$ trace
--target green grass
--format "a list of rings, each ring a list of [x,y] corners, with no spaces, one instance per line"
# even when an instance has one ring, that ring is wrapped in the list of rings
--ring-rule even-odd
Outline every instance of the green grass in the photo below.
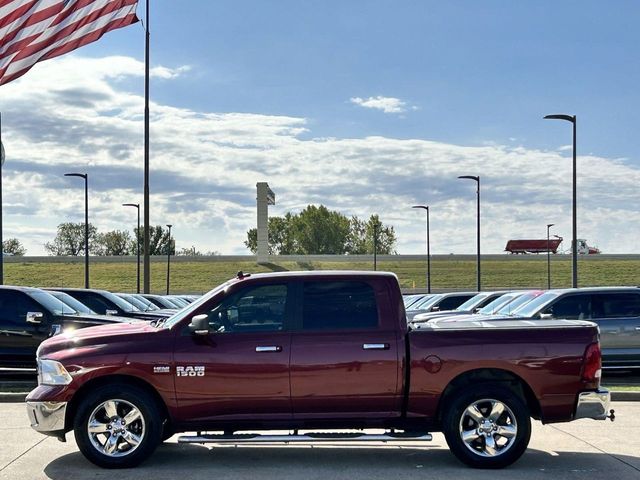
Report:
[[[171,266],[171,291],[175,293],[197,293],[204,292],[235,275],[238,270],[255,273],[285,270],[372,270],[372,261],[324,261],[302,262],[285,261],[267,265],[259,265],[249,256],[246,261],[235,262],[218,260],[190,262],[173,262]],[[482,277],[483,289],[517,288],[546,288],[547,274],[545,257],[519,259],[505,256],[505,259],[488,259],[482,261]],[[56,287],[56,286],[79,287],[83,285],[83,262],[81,258],[74,262],[54,263],[31,261],[5,263],[5,284]],[[581,286],[622,285],[640,285],[640,259],[634,258],[626,259],[601,257],[597,259],[579,260],[579,282]],[[432,286],[433,290],[450,289],[475,289],[475,261],[443,256],[432,259]],[[91,286],[116,291],[133,291],[135,287],[136,270],[135,261],[123,262],[106,262],[94,257],[91,261]],[[406,260],[378,261],[378,269],[397,273],[402,287],[409,288],[425,288],[425,261]],[[553,257],[552,266],[552,287],[569,287],[571,276],[570,256]],[[154,260],[151,264],[151,291],[162,292],[166,284],[166,263]]]
[[[608,390],[613,391],[625,391],[640,392],[640,385],[604,385]]]

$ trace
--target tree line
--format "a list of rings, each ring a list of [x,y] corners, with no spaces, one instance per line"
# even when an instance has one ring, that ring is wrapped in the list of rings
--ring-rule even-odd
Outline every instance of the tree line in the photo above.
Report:
[[[144,251],[144,228],[134,228],[133,235],[127,230],[115,230],[103,232],[99,232],[95,226],[89,223],[89,254],[95,256],[119,256],[136,255],[139,244],[141,255]],[[85,225],[82,221],[77,223],[67,222],[58,225],[56,237],[50,242],[45,243],[44,247],[49,255],[58,256],[83,256],[85,248]],[[172,238],[169,244],[169,231],[160,225],[150,226],[149,255],[156,255],[177,255],[201,256],[206,254],[197,250],[194,246],[176,251],[175,240]],[[207,252],[206,255],[214,255],[218,252]]]
[[[269,253],[273,255],[341,254],[372,254],[377,240],[377,254],[395,254],[396,236],[393,226],[384,225],[377,215],[372,215],[365,221],[356,216],[348,217],[337,211],[330,210],[324,206],[309,205],[299,213],[288,213],[282,217],[270,217],[268,222],[269,242]],[[93,225],[89,223],[89,254],[95,256],[117,256],[136,255],[138,246],[143,254],[143,229],[100,231]],[[66,222],[58,225],[56,235],[52,241],[45,243],[44,248],[49,255],[58,256],[83,256],[85,245],[85,226],[83,222]],[[169,230],[160,225],[150,227],[149,255],[182,255],[188,256],[219,255],[217,251],[201,252],[194,246],[177,250],[174,238],[169,244]],[[26,250],[18,239],[11,238],[2,242],[5,255],[25,256]],[[257,253],[257,229],[253,228],[248,231],[245,246],[253,253]]]
[[[268,221],[269,247],[269,255],[337,254],[372,254],[374,250],[374,243],[377,239],[377,254],[394,254],[397,240],[393,226],[384,225],[377,215],[371,215],[368,220],[362,220],[356,216],[348,217],[337,211],[333,211],[324,206],[309,205],[298,214],[288,213],[281,217],[270,217]],[[257,253],[257,228],[247,231],[247,239],[244,243],[253,254]]]

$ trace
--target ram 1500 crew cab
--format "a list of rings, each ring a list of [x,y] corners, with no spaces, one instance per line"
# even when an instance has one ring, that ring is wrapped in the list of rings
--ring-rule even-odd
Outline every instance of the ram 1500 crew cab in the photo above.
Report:
[[[431,438],[429,432],[442,431],[454,455],[470,466],[494,468],[509,465],[525,453],[531,432],[531,417],[546,423],[570,421],[581,418],[605,419],[608,415],[609,392],[600,388],[600,353],[597,325],[588,322],[556,320],[502,323],[494,328],[480,322],[464,325],[408,327],[398,282],[394,274],[370,272],[292,272],[252,275],[238,275],[164,321],[95,327],[53,337],[42,344],[38,352],[39,384],[27,397],[27,410],[33,429],[62,439],[72,429],[80,450],[91,462],[104,467],[132,467],[147,458],[161,441],[178,432],[199,432],[179,437],[179,442],[210,443],[383,440],[390,442]],[[238,431],[291,430],[289,435],[238,435]],[[297,433],[301,430],[344,430],[340,433]],[[370,428],[385,429],[386,434],[366,434]]]

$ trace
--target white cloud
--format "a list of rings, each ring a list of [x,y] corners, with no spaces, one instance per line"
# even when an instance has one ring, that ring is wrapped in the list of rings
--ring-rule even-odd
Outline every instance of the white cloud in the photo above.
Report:
[[[403,113],[407,111],[407,103],[399,98],[391,97],[377,96],[375,97],[362,98],[360,97],[351,97],[350,102],[365,108],[380,110],[386,113]],[[411,106],[411,110],[417,110],[417,107]]]
[[[279,215],[319,202],[346,214],[365,217],[378,212],[384,222],[396,226],[399,253],[416,253],[424,251],[423,215],[409,208],[418,202],[430,204],[433,253],[472,253],[475,249],[475,197],[472,183],[456,180],[459,174],[480,174],[482,183],[482,230],[483,252],[500,253],[509,238],[545,236],[547,223],[555,223],[554,231],[568,240],[571,230],[571,162],[566,152],[536,150],[493,143],[471,147],[417,139],[399,139],[377,136],[358,138],[311,138],[306,118],[245,113],[200,112],[174,106],[151,103],[151,224],[173,223],[178,248],[194,245],[201,251],[216,250],[226,254],[247,253],[243,243],[248,229],[255,226],[255,183],[268,180],[278,199],[270,214]],[[141,92],[128,92],[121,80],[142,75],[143,63],[127,57],[89,59],[72,55],[44,62],[20,79],[2,87],[4,142],[8,152],[4,170],[5,238],[16,236],[25,242],[30,254],[44,254],[42,243],[54,237],[57,223],[82,220],[82,184],[61,175],[72,170],[89,172],[91,221],[100,229],[133,228],[135,212],[121,208],[121,203],[142,201],[143,125]],[[640,252],[640,237],[627,226],[640,224],[640,212],[635,208],[640,171],[628,161],[581,155],[579,159],[579,235],[608,252]]]

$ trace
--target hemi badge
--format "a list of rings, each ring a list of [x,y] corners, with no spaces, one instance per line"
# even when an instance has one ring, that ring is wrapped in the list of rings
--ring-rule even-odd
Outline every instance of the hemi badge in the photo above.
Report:
[[[156,373],[170,373],[170,366],[154,366],[153,368],[153,372]]]

